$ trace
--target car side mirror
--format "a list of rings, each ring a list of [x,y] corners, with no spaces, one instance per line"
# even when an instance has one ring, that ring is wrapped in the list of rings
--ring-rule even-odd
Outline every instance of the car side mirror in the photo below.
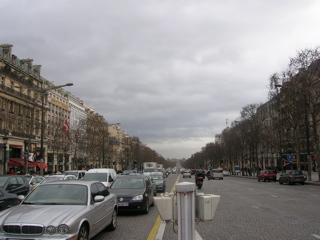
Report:
[[[104,196],[100,195],[98,195],[94,197],[94,201],[95,203],[100,202],[102,202],[104,200]]]

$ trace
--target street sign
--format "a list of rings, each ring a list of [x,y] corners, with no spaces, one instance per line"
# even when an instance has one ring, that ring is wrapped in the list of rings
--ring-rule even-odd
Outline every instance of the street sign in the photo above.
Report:
[[[289,154],[288,156],[287,154],[287,159],[289,163],[292,163],[293,161],[293,155]]]

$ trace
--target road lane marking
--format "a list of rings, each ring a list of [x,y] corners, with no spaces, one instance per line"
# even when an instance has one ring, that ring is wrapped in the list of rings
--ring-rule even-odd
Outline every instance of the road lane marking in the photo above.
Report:
[[[269,195],[272,197],[277,198],[279,196],[273,195]]]
[[[254,206],[252,206],[253,208],[258,209],[260,207]]]
[[[311,234],[312,236],[318,239],[320,239],[320,235],[315,234]]]

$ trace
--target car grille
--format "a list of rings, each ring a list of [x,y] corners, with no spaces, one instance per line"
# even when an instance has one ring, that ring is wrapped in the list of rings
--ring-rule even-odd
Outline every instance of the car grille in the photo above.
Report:
[[[3,225],[3,228],[4,232],[12,234],[18,234],[37,235],[41,235],[44,231],[44,226],[42,225],[35,225],[37,224],[32,225],[14,224],[5,224],[7,225]]]

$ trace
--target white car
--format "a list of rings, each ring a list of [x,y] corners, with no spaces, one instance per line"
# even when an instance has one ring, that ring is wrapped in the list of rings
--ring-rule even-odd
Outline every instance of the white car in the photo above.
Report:
[[[230,176],[230,172],[226,170],[223,171],[223,176]]]
[[[222,179],[223,181],[223,170],[221,169],[212,169],[212,179]]]
[[[191,178],[191,172],[189,171],[184,171],[182,175],[183,175],[183,178],[187,178],[185,177],[190,178]]]

